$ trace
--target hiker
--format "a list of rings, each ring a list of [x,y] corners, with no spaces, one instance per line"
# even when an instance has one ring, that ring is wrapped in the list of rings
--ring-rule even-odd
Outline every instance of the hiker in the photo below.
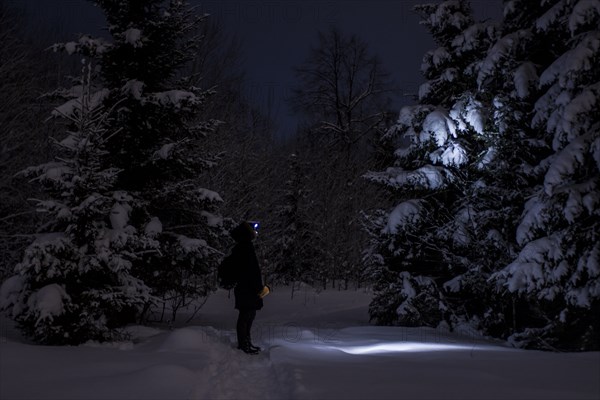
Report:
[[[256,311],[262,309],[263,305],[263,301],[262,297],[268,293],[268,288],[263,284],[261,272],[255,252],[254,246],[252,242],[257,236],[258,223],[243,222],[231,231],[231,235],[236,242],[232,252],[233,257],[237,272],[237,283],[234,290],[235,300],[235,307],[239,312],[236,328],[237,332],[238,348],[248,354],[256,354],[262,349],[253,345],[251,339],[251,328],[256,315]]]

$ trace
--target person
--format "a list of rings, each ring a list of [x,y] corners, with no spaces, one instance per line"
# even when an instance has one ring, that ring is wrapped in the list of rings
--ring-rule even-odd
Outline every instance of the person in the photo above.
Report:
[[[238,344],[238,348],[248,354],[257,354],[262,349],[252,344],[251,334],[251,330],[257,311],[262,309],[263,305],[263,300],[261,295],[268,291],[267,287],[263,283],[262,276],[258,261],[255,252],[253,241],[257,235],[258,224],[252,224],[248,222],[243,222],[230,232],[231,236],[236,242],[232,252],[237,271],[237,283],[234,289],[235,303],[235,307],[239,312],[236,327]]]

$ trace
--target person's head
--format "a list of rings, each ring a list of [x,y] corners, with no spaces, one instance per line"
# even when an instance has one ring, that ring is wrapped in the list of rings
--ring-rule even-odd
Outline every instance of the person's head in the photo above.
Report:
[[[231,235],[236,242],[240,242],[251,241],[257,236],[258,222],[252,222],[244,221],[231,231]]]

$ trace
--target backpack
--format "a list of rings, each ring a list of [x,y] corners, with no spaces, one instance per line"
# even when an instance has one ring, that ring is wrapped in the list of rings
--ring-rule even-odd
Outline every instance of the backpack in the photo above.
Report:
[[[218,267],[218,283],[221,288],[229,290],[235,287],[238,281],[238,273],[233,255],[231,254],[224,258]]]

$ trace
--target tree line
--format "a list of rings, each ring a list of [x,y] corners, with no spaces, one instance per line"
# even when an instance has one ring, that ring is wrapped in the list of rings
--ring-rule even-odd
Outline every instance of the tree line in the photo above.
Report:
[[[507,339],[517,347],[598,349],[600,281],[598,219],[599,120],[594,112],[598,96],[599,12],[591,2],[507,1],[502,21],[476,21],[467,0],[454,0],[414,7],[439,47],[424,54],[422,69],[425,80],[413,105],[392,111],[392,100],[397,88],[378,58],[359,37],[332,29],[319,33],[303,64],[296,67],[296,87],[288,100],[302,120],[294,137],[279,138],[274,122],[243,95],[245,78],[240,63],[240,43],[212,19],[198,15],[183,1],[96,0],[106,17],[108,38],[83,35],[63,43],[42,43],[23,27],[25,18],[0,0],[0,49],[2,142],[0,158],[2,197],[0,244],[2,251],[0,305],[37,342],[55,344],[117,339],[128,322],[172,322],[183,307],[199,307],[216,288],[215,268],[231,246],[228,230],[241,220],[260,220],[263,226],[256,249],[268,283],[347,289],[352,285],[372,286],[371,320],[378,324],[476,329],[483,334]]]

